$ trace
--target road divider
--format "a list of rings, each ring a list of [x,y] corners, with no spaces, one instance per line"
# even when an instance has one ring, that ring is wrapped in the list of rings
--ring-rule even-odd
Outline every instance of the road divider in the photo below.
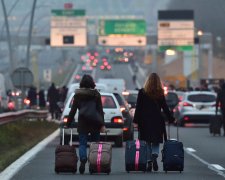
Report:
[[[45,119],[43,120],[47,119],[48,114],[48,110],[43,110],[29,109],[25,109],[27,110],[22,110],[14,112],[9,112],[0,114],[0,125],[15,121],[25,119]]]

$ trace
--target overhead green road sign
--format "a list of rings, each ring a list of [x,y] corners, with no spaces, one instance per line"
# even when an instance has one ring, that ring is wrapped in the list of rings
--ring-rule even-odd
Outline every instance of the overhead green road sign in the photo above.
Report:
[[[55,10],[51,10],[51,14],[54,16],[85,16],[85,10],[83,9],[71,9],[67,10],[66,8],[66,10],[62,9],[64,10],[58,9],[53,9]]]
[[[178,51],[192,51],[193,50],[193,46],[191,45],[187,46],[160,46],[159,49],[161,51],[165,51],[169,49],[172,49]]]
[[[100,35],[121,35],[142,35],[140,36],[146,35],[146,24],[145,20],[109,20],[105,19],[107,20],[100,20],[99,25],[100,25],[99,34]]]

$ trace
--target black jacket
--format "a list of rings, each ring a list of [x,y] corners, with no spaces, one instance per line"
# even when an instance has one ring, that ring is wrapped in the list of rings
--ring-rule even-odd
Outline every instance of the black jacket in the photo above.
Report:
[[[175,121],[166,103],[165,97],[163,95],[161,99],[155,100],[154,100],[144,92],[144,89],[140,89],[138,94],[136,108],[135,112],[134,119],[133,118],[134,123],[138,124],[138,128],[140,137],[139,138],[148,142],[155,143],[162,143],[163,141],[163,136],[165,132],[165,122],[163,116],[162,118],[161,109],[162,108],[167,117],[170,123],[171,122]]]
[[[81,119],[78,113],[78,125],[77,129],[78,133],[91,133],[100,132],[100,128],[104,125],[104,115],[103,108],[101,100],[101,96],[99,92],[95,89],[84,88],[80,88],[75,91],[75,94],[73,98],[74,99],[73,102],[69,115],[68,120],[68,124],[70,124],[73,120],[76,113],[77,109],[80,109],[82,102],[91,100],[96,101],[96,109],[102,117],[102,121],[103,120],[98,126],[91,126],[91,125],[87,123],[87,121]]]
[[[224,116],[225,116],[225,84],[223,84],[222,89],[218,92],[216,102],[216,113],[217,113],[219,105],[220,104],[221,111]]]

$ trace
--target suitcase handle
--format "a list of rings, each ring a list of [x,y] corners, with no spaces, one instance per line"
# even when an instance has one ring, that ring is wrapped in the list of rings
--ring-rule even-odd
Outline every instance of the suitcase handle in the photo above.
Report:
[[[65,128],[62,128],[62,134],[63,132],[62,137],[62,145],[64,145],[65,133]],[[70,146],[72,146],[72,128],[70,128],[71,135],[70,136]]]
[[[176,130],[177,128],[177,141],[179,141],[179,131],[178,122],[176,126],[177,126]],[[170,139],[170,124],[168,122],[168,139]]]

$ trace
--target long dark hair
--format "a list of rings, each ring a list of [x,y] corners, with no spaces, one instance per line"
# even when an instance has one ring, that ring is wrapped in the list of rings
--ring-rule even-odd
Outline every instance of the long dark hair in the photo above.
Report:
[[[80,82],[80,88],[89,88],[94,89],[96,85],[95,84],[94,80],[93,80],[92,76],[85,74],[84,74]]]
[[[158,75],[159,74],[154,73],[150,74],[146,81],[144,85],[144,90],[146,94],[150,96],[150,97],[154,99],[158,99],[160,98],[164,95],[164,91],[159,77]]]

